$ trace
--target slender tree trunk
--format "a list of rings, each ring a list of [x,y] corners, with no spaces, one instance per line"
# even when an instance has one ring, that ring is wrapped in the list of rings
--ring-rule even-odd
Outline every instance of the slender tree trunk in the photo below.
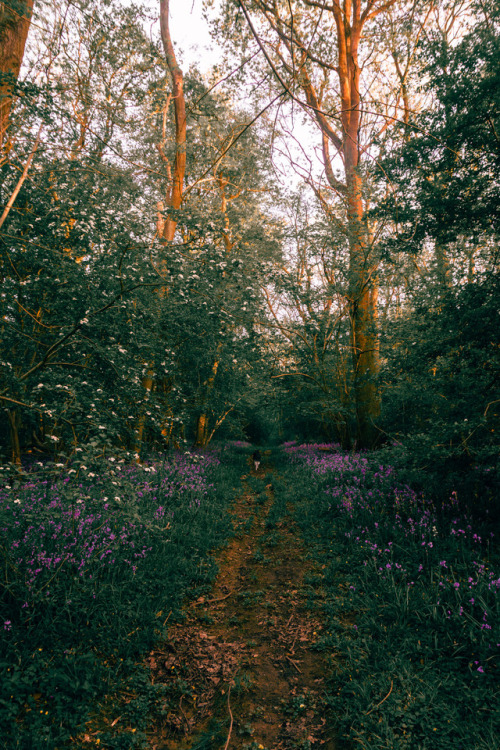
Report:
[[[437,273],[439,285],[443,292],[451,288],[452,284],[451,271],[449,260],[445,249],[438,241],[435,246],[435,253]]]
[[[196,428],[196,432],[195,445],[199,447],[203,447],[206,445],[208,433],[208,418],[206,412],[198,416]]]
[[[19,417],[18,410],[14,409],[7,410],[11,440],[11,459],[14,464],[21,467],[21,453],[19,435]]]
[[[167,173],[172,177],[166,191],[165,202],[158,203],[158,232],[161,242],[165,245],[170,244],[174,238],[177,224],[176,218],[168,214],[164,215],[165,207],[177,210],[181,207],[183,187],[186,165],[186,110],[183,86],[183,73],[177,62],[170,33],[169,18],[169,12],[170,0],[160,0],[160,20],[161,36],[168,68],[172,79],[171,99],[173,100],[175,121],[175,157],[173,171],[164,150],[165,126],[162,141],[158,146],[158,151],[167,168]],[[146,392],[146,404],[149,399],[154,386],[155,368],[154,364],[149,367],[146,375],[143,380],[143,385]],[[143,436],[145,421],[144,409],[139,418],[136,433],[136,442],[135,453],[139,458]],[[166,258],[162,259],[162,270],[166,271]],[[160,295],[165,296],[167,289],[162,289]]]
[[[361,181],[355,167],[350,174],[347,169],[349,242],[350,246],[349,281],[349,295],[351,334],[351,348],[353,367],[354,389],[357,426],[357,442],[360,447],[372,447],[377,433],[375,424],[380,414],[380,401],[376,381],[378,370],[378,349],[376,329],[377,292],[376,281],[370,277],[370,267],[361,193]]]
[[[8,1],[0,3],[0,151],[3,147],[9,122],[10,111],[12,104],[13,87],[19,75],[30,24],[33,5],[33,0],[28,0],[14,4]]]
[[[172,90],[171,95],[174,103],[175,123],[175,159],[171,185],[167,188],[166,202],[167,206],[177,211],[181,206],[184,180],[186,165],[186,132],[187,128],[185,99],[183,87],[183,74],[178,64],[170,34],[169,19],[169,10],[170,0],[160,0],[160,19],[161,35],[167,63],[172,80]],[[174,238],[177,222],[174,217],[167,216],[162,227],[162,240],[166,243],[170,243]],[[165,161],[165,156],[160,147],[160,152]]]
[[[195,444],[200,447],[204,447],[208,441],[208,434],[209,423],[208,416],[206,412],[206,407],[208,403],[210,395],[213,391],[215,380],[219,366],[220,360],[220,353],[223,345],[219,342],[217,349],[217,353],[208,378],[204,384],[204,390],[201,402],[201,412],[197,420],[196,435]]]

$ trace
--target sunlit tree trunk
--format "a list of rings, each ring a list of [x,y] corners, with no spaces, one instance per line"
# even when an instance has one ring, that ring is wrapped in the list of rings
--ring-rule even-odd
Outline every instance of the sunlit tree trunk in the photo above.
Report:
[[[170,96],[165,107],[162,140],[157,146],[158,150],[170,177],[170,183],[167,187],[165,201],[158,204],[158,234],[161,242],[167,247],[174,239],[177,223],[176,218],[168,213],[168,208],[178,210],[181,206],[185,171],[186,167],[186,111],[184,91],[183,74],[178,64],[170,33],[169,18],[169,12],[170,0],[160,0],[160,20],[161,36],[167,64],[172,80],[172,87]],[[173,170],[164,149],[166,134],[166,121],[168,109],[171,100],[173,100],[175,121],[175,154]],[[143,379],[143,385],[146,392],[145,400],[147,404],[154,384],[155,372],[154,365],[150,365],[146,375]],[[140,454],[145,422],[144,410],[139,418],[136,433],[136,455]],[[162,261],[162,270],[166,271],[166,257]],[[161,298],[166,295],[167,291],[164,287],[160,292]]]
[[[0,151],[4,146],[12,102],[13,86],[19,75],[30,24],[33,5],[33,0],[22,0],[18,2],[7,1],[0,3],[0,144]]]
[[[360,70],[358,51],[364,21],[361,16],[361,4],[346,2],[343,12],[335,3],[333,12],[337,29],[338,65],[338,76],[341,98],[342,137],[333,139],[334,145],[340,146],[344,165],[349,251],[349,297],[354,388],[357,428],[357,443],[362,447],[372,446],[376,437],[376,422],[380,414],[380,399],[376,381],[379,367],[379,357],[376,328],[376,308],[377,298],[376,279],[373,275],[364,209],[362,190],[363,186],[360,168],[360,151],[359,136],[361,109],[360,92]]]
[[[451,288],[452,282],[451,267],[447,255],[446,250],[438,241],[435,246],[435,250],[436,268],[439,286],[443,292]]]
[[[175,156],[173,172],[169,171],[172,177],[170,185],[167,189],[166,202],[167,207],[177,210],[181,208],[184,178],[186,166],[186,111],[184,91],[183,74],[178,64],[170,34],[169,19],[169,10],[170,0],[160,0],[160,19],[161,35],[168,68],[172,78],[172,95],[175,117]],[[173,217],[167,215],[163,224],[161,239],[166,243],[171,242],[174,238],[177,222]]]

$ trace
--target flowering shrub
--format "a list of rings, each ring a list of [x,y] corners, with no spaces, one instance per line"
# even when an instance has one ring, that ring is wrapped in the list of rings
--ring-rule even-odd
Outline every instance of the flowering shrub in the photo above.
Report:
[[[500,723],[493,687],[498,679],[498,659],[500,652],[500,567],[495,531],[473,520],[467,508],[462,506],[458,490],[438,505],[399,481],[397,473],[390,465],[382,465],[377,454],[348,454],[339,452],[336,446],[286,445],[283,449],[295,467],[294,487],[301,489],[297,517],[308,540],[325,566],[323,584],[330,588],[325,606],[329,627],[321,647],[340,653],[341,661],[335,673],[332,699],[344,735],[368,748],[398,747],[466,748],[489,747],[487,738],[499,735]],[[479,719],[474,712],[477,705],[483,706]],[[377,708],[391,686],[390,696]]]

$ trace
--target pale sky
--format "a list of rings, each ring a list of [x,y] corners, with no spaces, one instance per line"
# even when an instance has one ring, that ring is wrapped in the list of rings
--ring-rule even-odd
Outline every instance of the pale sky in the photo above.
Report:
[[[171,36],[178,57],[189,66],[192,62],[196,64],[203,73],[220,59],[216,47],[210,36],[208,25],[202,16],[203,6],[203,0],[171,0],[170,6],[171,26]],[[151,7],[159,6],[159,1],[150,0]]]

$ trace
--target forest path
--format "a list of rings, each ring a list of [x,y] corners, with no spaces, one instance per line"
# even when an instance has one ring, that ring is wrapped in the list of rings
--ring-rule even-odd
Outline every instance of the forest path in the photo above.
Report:
[[[242,478],[247,481],[244,494],[235,501],[232,511],[236,532],[229,545],[216,556],[219,572],[210,596],[187,605],[185,622],[171,627],[167,641],[150,654],[149,661],[153,681],[168,686],[167,695],[176,695],[175,706],[170,698],[149,737],[149,746],[154,750],[305,750],[315,747],[334,750],[335,742],[328,734],[325,705],[322,699],[325,665],[322,655],[312,649],[322,629],[322,622],[307,606],[307,599],[321,594],[307,583],[308,576],[314,573],[313,564],[305,558],[304,550],[285,501],[272,489],[273,474],[269,473],[264,455],[264,465],[256,474],[253,470]]]

